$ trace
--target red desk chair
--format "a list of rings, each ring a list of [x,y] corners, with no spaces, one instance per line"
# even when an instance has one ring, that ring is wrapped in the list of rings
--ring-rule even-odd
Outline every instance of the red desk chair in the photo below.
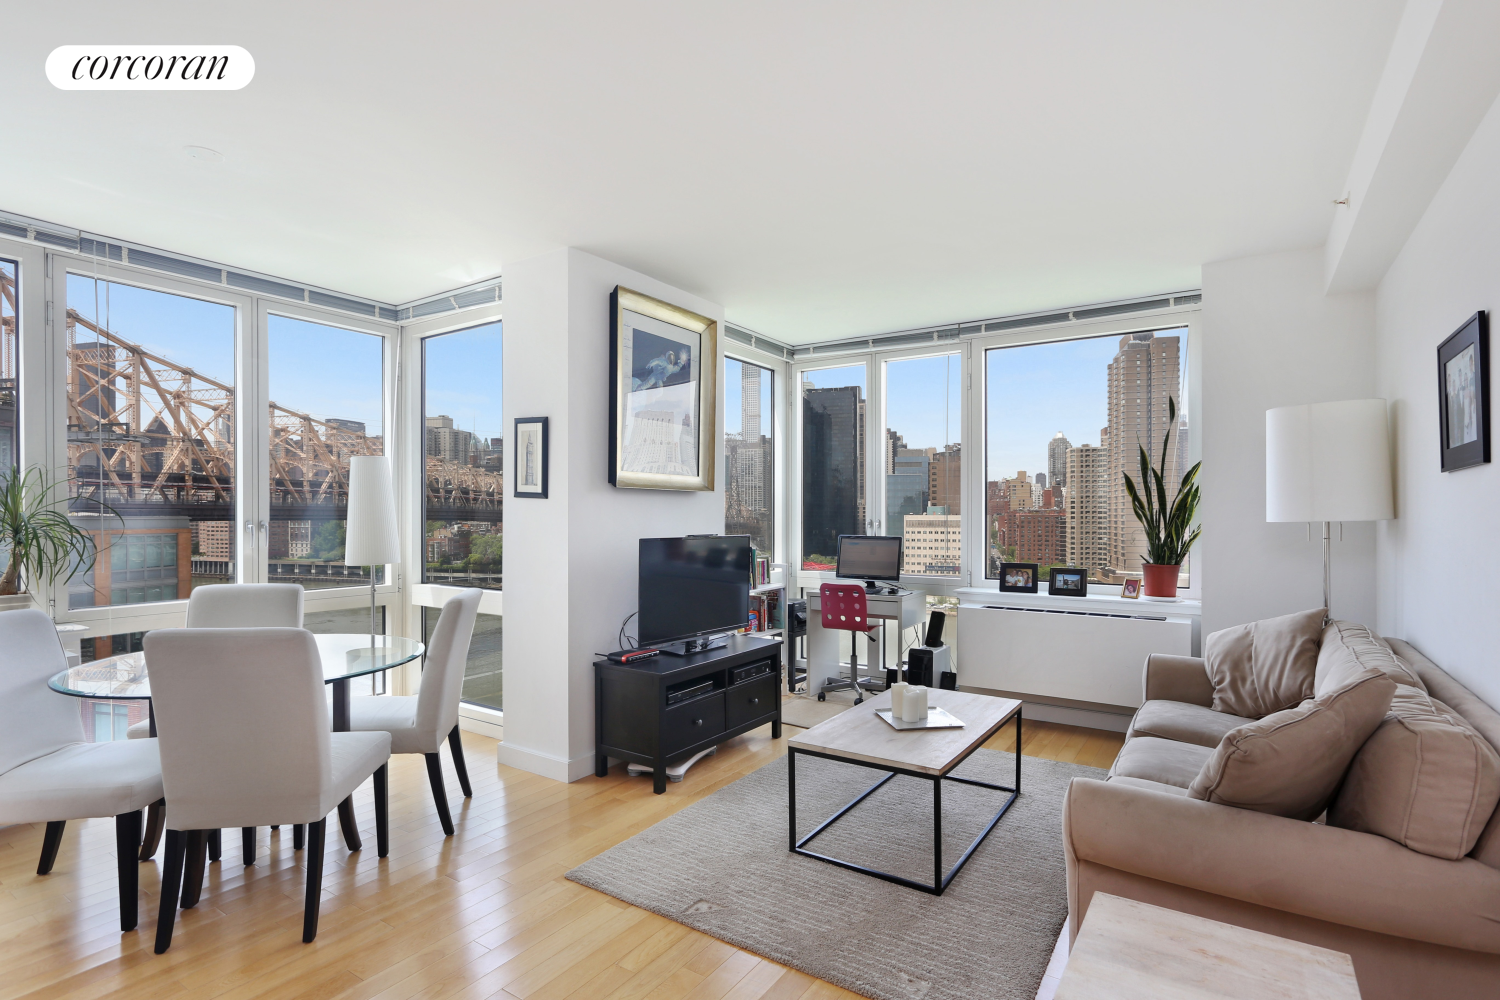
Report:
[[[868,634],[872,627],[868,617],[865,587],[857,584],[822,583],[820,587],[821,621],[823,629],[845,630],[855,634]],[[884,684],[871,678],[860,679],[858,673],[858,646],[851,635],[850,677],[825,680],[818,695],[819,701],[824,700],[828,691],[852,689],[856,694],[855,704],[863,703],[862,690],[884,690]]]

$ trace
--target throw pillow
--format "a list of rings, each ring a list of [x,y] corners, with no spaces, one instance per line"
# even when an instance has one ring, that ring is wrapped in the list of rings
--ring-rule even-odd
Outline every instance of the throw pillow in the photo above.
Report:
[[[1380,669],[1399,685],[1410,686],[1421,692],[1427,691],[1416,671],[1392,651],[1388,643],[1362,624],[1345,621],[1332,621],[1323,631],[1315,669],[1314,692],[1321,693],[1331,684],[1336,685],[1363,667],[1372,666]]]
[[[1472,850],[1500,801],[1500,755],[1459,713],[1414,687],[1402,685],[1387,716],[1355,756],[1341,789],[1329,810],[1328,824],[1384,836],[1414,851],[1449,860],[1461,859]]]
[[[1345,683],[1292,709],[1278,712],[1227,733],[1189,788],[1189,797],[1297,819],[1313,820],[1327,807],[1356,752],[1386,716],[1397,685],[1379,669],[1366,667]]]
[[[1214,688],[1212,708],[1217,712],[1255,719],[1299,705],[1314,694],[1314,679],[1325,615],[1323,608],[1220,630],[1209,635],[1204,642],[1205,665]]]

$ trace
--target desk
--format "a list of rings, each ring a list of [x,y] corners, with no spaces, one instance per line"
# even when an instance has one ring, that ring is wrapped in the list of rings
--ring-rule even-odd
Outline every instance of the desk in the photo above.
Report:
[[[820,690],[825,678],[840,676],[849,661],[839,653],[840,636],[847,633],[822,629],[820,594],[815,590],[808,590],[807,673],[808,693]],[[898,631],[923,624],[926,618],[925,594],[899,589],[896,594],[867,594],[868,617],[873,620],[897,622]],[[883,680],[886,660],[885,645],[885,630],[882,624],[878,634],[878,662],[881,668],[867,667],[873,676]]]
[[[422,642],[404,637],[363,634],[314,634],[325,682],[333,685],[332,732],[348,732],[350,724],[349,679],[396,667],[421,656],[426,649]],[[136,651],[70,667],[49,678],[49,688],[64,695],[97,700],[151,700],[149,676],[144,652]],[[351,797],[339,805],[340,824],[350,851],[361,849]],[[161,832],[162,811],[153,805],[141,851],[142,862],[154,855]],[[156,736],[154,709],[150,715],[150,734]]]

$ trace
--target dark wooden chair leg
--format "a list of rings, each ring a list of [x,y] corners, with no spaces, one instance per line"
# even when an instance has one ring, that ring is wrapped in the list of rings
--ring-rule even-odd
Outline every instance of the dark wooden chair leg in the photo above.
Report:
[[[325,833],[327,823],[326,819],[306,825],[308,836],[306,862],[306,895],[303,938],[304,943],[310,943],[317,937],[325,848]]]
[[[207,831],[201,830],[195,830],[186,832],[185,860],[180,904],[182,909],[190,909],[196,906],[199,901],[206,867]]]
[[[452,836],[455,832],[449,809],[441,767],[440,755],[436,753],[427,753],[425,757],[429,779],[441,824],[446,836]]]
[[[389,852],[388,790],[388,765],[383,765],[374,772],[374,785],[378,857],[383,858],[387,857]]]
[[[122,932],[132,931],[138,924],[139,912],[138,897],[139,863],[137,859],[143,820],[142,811],[135,811],[115,816],[119,899],[120,905],[120,924]]]
[[[304,849],[305,843],[305,824],[297,824],[293,826],[293,843],[294,851],[299,851]]]
[[[154,855],[160,843],[164,825],[164,800],[159,800],[148,807],[145,830],[140,848],[139,861],[144,862],[150,860]]]
[[[337,810],[340,826],[347,848],[351,852],[362,850],[362,840],[359,831],[353,805],[352,795],[339,803]]]
[[[175,830],[167,830],[162,875],[160,906],[154,953],[163,954],[171,946],[179,893],[184,874],[186,833]]]
[[[66,825],[66,821],[53,821],[46,824],[42,848],[37,870],[38,875],[48,875],[54,866]]]
[[[242,858],[245,866],[252,866],[256,859],[256,846],[257,829],[253,827],[242,828]]]
[[[214,829],[207,832],[208,861],[217,862],[221,860],[222,854],[222,830]]]
[[[455,725],[448,737],[451,753],[464,797],[472,797],[472,789],[466,765],[459,726]]]

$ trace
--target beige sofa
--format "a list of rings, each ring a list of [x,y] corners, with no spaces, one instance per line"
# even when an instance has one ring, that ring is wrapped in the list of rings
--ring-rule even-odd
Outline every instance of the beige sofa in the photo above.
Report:
[[[1352,955],[1364,1000],[1500,998],[1500,809],[1491,817],[1470,854],[1455,861],[1420,853],[1383,836],[1203,801],[1188,796],[1188,787],[1224,734],[1247,720],[1212,712],[1214,690],[1203,659],[1156,655],[1146,660],[1145,699],[1109,780],[1074,779],[1067,794],[1063,820],[1070,913],[1070,939],[1075,938],[1097,890],[1341,951]],[[1392,638],[1384,646],[1422,679],[1430,694],[1463,716],[1492,746],[1500,747],[1500,715],[1408,644]]]

